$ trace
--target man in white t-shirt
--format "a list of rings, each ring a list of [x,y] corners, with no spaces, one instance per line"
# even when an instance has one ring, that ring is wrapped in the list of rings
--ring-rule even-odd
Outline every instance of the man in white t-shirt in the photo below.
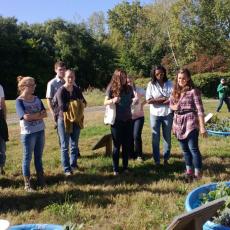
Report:
[[[64,79],[63,79],[65,74],[66,68],[65,63],[61,61],[57,61],[54,66],[54,71],[56,72],[56,76],[48,82],[47,87],[46,95],[48,107],[51,113],[53,119],[56,123],[55,117],[55,113],[53,105],[53,101],[52,101],[57,91],[60,87],[64,85]]]
[[[5,174],[4,168],[6,159],[6,141],[8,141],[8,130],[6,122],[6,110],[5,97],[3,88],[0,84],[0,174]]]

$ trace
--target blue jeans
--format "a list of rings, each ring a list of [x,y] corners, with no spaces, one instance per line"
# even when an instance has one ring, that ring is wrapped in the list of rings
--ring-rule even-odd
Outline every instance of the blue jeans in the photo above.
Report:
[[[193,168],[200,169],[202,168],[202,159],[200,151],[198,145],[198,140],[199,132],[196,128],[195,130],[191,131],[187,137],[186,139],[180,140],[179,141],[181,147],[184,155],[186,166]]]
[[[0,136],[0,167],[4,167],[5,166],[6,156],[6,143],[4,139]]]
[[[159,148],[160,142],[160,128],[162,125],[163,139],[163,156],[165,161],[169,159],[170,155],[171,147],[171,132],[173,119],[173,115],[171,112],[169,115],[165,116],[158,116],[150,115],[150,121],[152,132],[152,141],[153,157],[156,164],[159,164],[160,162],[160,146]]]
[[[74,122],[73,125],[73,129],[72,133],[66,133],[63,119],[58,119],[58,132],[60,140],[61,152],[61,158],[62,166],[64,170],[64,172],[68,172],[72,171],[71,168],[76,168],[77,166],[77,158],[79,150],[78,148],[78,144],[80,133],[80,129]],[[69,145],[70,147],[70,158],[69,155]]]
[[[135,158],[140,157],[142,157],[142,140],[141,136],[144,123],[144,117],[142,117],[132,120],[132,125],[133,137],[131,145],[132,146],[131,153],[132,154],[131,157],[135,159]]]
[[[125,121],[121,121],[115,120],[115,121],[114,125],[111,125],[111,131],[113,143],[113,155],[112,153],[113,161],[113,168],[114,172],[118,172],[119,170],[119,160],[120,148],[122,145],[122,157],[123,169],[127,169],[128,167],[128,156],[131,149],[132,131],[132,120]]]
[[[23,161],[22,166],[23,176],[29,177],[30,175],[30,163],[32,158],[32,154],[34,151],[34,161],[36,172],[39,174],[43,174],[43,170],[42,157],[45,141],[45,135],[44,130],[30,134],[22,134],[21,137],[21,141],[23,145]]]
[[[225,102],[227,106],[228,110],[229,113],[230,111],[230,101],[228,97],[223,97],[225,98],[220,98],[219,101],[219,103],[217,107],[216,111],[219,112],[223,104],[223,102]]]

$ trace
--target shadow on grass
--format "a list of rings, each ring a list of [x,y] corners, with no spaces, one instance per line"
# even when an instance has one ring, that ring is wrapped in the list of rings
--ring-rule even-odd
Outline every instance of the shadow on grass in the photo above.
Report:
[[[0,187],[3,188],[7,188],[11,187],[12,189],[22,187],[23,185],[23,178],[21,178],[20,177],[16,178],[16,179],[14,178],[9,178],[4,177],[0,178]],[[20,178],[20,179],[18,179],[18,178]]]
[[[66,204],[66,195],[71,196],[70,203],[79,202],[86,206],[98,205],[97,206],[105,208],[112,204],[114,204],[116,196],[130,194],[147,191],[153,194],[165,194],[174,193],[181,194],[180,189],[160,188],[151,189],[146,186],[160,180],[170,180],[172,183],[181,180],[175,175],[182,174],[184,170],[184,161],[180,159],[179,161],[173,154],[170,165],[157,167],[151,162],[147,162],[135,164],[129,173],[122,173],[115,177],[113,175],[105,172],[111,172],[111,165],[101,166],[97,167],[95,172],[88,168],[84,171],[67,178],[62,174],[48,175],[46,176],[47,188],[35,193],[26,193],[23,195],[17,193],[9,195],[1,193],[0,198],[0,202],[1,212],[4,213],[15,211],[20,212],[34,209],[40,211],[46,207],[54,203],[60,205]],[[226,173],[230,176],[230,172],[226,170],[230,165],[229,163],[225,163],[211,163],[207,165],[204,165],[204,170],[209,170],[209,174],[215,174]],[[20,177],[14,178],[8,178],[2,177],[0,180],[0,186],[3,188],[23,188],[23,181]],[[67,185],[63,192],[48,190],[54,185],[63,186],[63,184]],[[79,189],[80,185],[91,186],[93,187],[91,189],[83,190]],[[97,187],[101,185],[101,189]]]
[[[75,202],[81,202],[85,206],[90,207],[94,205],[105,208],[115,203],[116,196],[131,194],[140,192],[147,191],[153,194],[161,194],[176,193],[180,193],[180,191],[169,189],[161,188],[151,189],[144,187],[140,186],[137,188],[120,188],[112,188],[104,190],[100,189],[94,189],[85,191],[75,188],[73,190],[72,186],[69,186],[69,189],[64,192],[51,192],[47,191],[48,189],[35,193],[27,193],[23,195],[18,195],[16,194],[8,196],[1,196],[0,199],[1,214],[14,211],[20,212],[27,211],[33,209],[41,211],[48,206],[54,204],[62,205],[66,204],[66,202],[71,204]],[[130,179],[116,177],[113,181],[109,176],[100,176],[98,175],[94,177],[92,176],[89,178],[97,180],[99,176],[101,180],[106,180],[109,178],[112,184],[112,181],[115,187],[117,181],[117,184],[121,184],[121,181],[126,182]],[[68,201],[67,201],[66,197],[69,197]],[[74,178],[72,178],[72,183]]]

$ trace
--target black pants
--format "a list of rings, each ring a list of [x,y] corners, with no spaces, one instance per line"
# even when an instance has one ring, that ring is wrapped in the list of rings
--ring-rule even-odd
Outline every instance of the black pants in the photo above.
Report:
[[[139,117],[139,118],[132,120],[132,132],[133,136],[132,137],[131,148],[131,152],[129,153],[131,158],[136,159],[138,157],[142,157],[142,136],[141,138],[144,122],[144,117]]]
[[[122,147],[122,159],[123,169],[127,169],[128,165],[128,155],[130,151],[132,136],[132,121],[131,119],[127,121],[120,121],[116,120],[114,124],[115,125],[111,125],[111,131],[113,143],[113,155],[112,153],[113,161],[113,168],[114,172],[118,172],[119,170],[119,161],[120,147]]]
[[[219,112],[223,104],[223,102],[225,102],[227,106],[229,113],[230,111],[230,101],[228,97],[223,97],[225,98],[221,98],[220,97],[218,106],[216,110],[218,112]]]

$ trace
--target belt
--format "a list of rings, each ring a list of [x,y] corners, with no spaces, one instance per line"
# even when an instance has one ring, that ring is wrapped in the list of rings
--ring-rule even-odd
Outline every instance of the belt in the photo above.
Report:
[[[174,111],[175,114],[182,115],[193,112],[195,113],[196,111],[192,109],[187,109],[189,110],[182,110],[178,111],[180,110]]]

